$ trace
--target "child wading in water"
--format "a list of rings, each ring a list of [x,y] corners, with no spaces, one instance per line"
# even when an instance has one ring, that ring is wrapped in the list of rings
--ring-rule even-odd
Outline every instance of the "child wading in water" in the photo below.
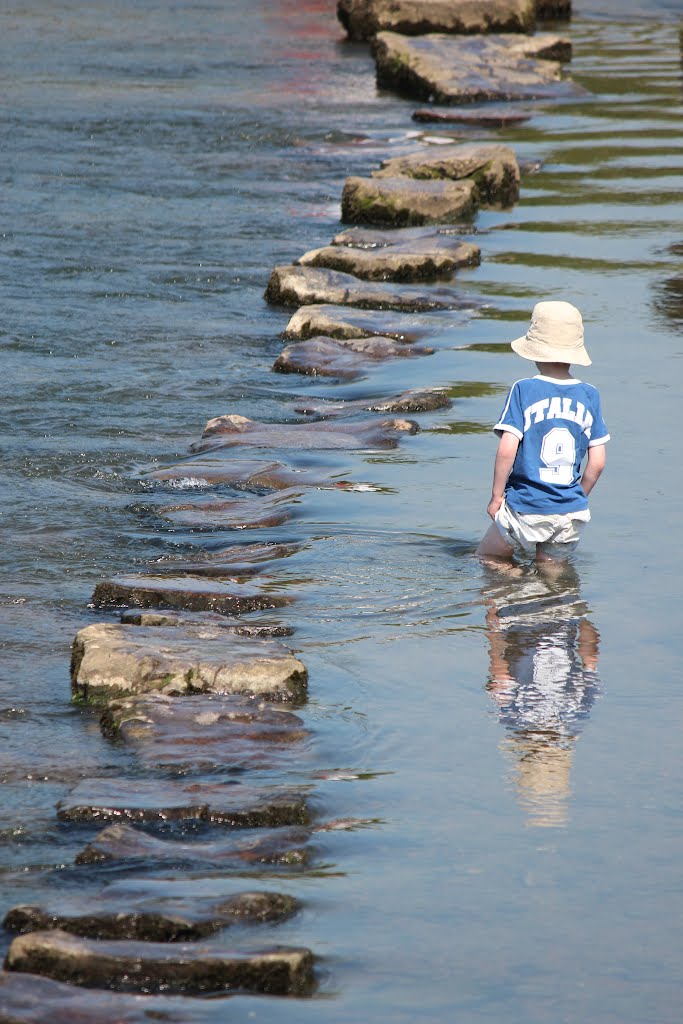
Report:
[[[605,466],[605,444],[610,438],[603,420],[598,389],[571,376],[569,364],[588,365],[592,362],[585,348],[582,316],[574,306],[561,300],[536,303],[527,335],[510,343],[515,353],[536,363],[538,375],[515,382],[494,430],[500,439],[495,462],[492,492],[487,511],[493,520],[476,553],[484,559],[511,559],[514,554],[543,561],[567,558],[577,547],[583,528],[590,519],[588,497]],[[580,466],[587,455],[582,475]]]

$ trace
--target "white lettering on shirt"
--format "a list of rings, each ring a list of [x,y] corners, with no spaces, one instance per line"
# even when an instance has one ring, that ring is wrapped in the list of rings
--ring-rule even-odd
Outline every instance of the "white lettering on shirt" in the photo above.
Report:
[[[590,439],[593,422],[593,416],[578,399],[574,405],[574,400],[566,397],[554,397],[551,399],[547,398],[533,403],[524,410],[524,432],[526,433],[532,424],[532,416],[534,425],[549,419],[560,419],[569,420],[577,423],[586,437]]]

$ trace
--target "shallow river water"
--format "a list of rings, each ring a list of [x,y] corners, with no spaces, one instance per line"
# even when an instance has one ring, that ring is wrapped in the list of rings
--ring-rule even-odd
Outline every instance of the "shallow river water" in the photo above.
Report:
[[[422,431],[393,450],[298,455],[369,488],[306,491],[288,525],[245,538],[307,541],[306,549],[278,569],[278,582],[298,598],[282,616],[297,629],[292,643],[310,669],[310,700],[302,713],[314,739],[289,779],[309,785],[320,820],[359,818],[365,826],[325,833],[317,869],[289,878],[261,879],[304,900],[304,912],[269,934],[269,940],[310,947],[320,958],[319,992],[308,1002],[245,997],[185,1004],[187,1021],[315,1021],[655,1024],[680,1020],[683,821],[681,638],[680,456],[676,433],[683,383],[683,195],[682,77],[677,3],[575,2],[571,75],[586,93],[560,105],[533,103],[529,122],[503,130],[461,129],[456,137],[502,139],[526,167],[516,208],[478,214],[482,266],[459,273],[457,284],[479,310],[425,317],[435,355],[386,365],[352,386],[271,373],[290,311],[266,306],[262,296],[271,268],[326,242],[338,231],[343,178],[372,171],[381,159],[444,136],[410,120],[416,104],[376,90],[368,47],[344,43],[331,0],[308,2],[29,2],[0,10],[2,165],[0,172],[0,346],[2,357],[0,792],[0,909],[70,891],[98,891],[108,874],[77,871],[72,860],[91,832],[57,822],[54,805],[81,778],[135,774],[131,755],[102,738],[94,715],[70,705],[69,655],[75,631],[106,616],[87,607],[99,579],[227,540],[162,527],[149,508],[169,497],[139,483],[140,469],[184,456],[210,416],[230,412],[272,421],[292,420],[295,395],[356,399],[423,385],[449,388],[453,408],[418,417]],[[582,309],[593,363],[585,377],[600,387],[610,432],[607,470],[592,498],[593,522],[571,570],[550,582],[530,570],[515,578],[492,576],[472,556],[485,522],[495,441],[490,431],[508,384],[526,371],[509,349],[538,298],[567,298]],[[545,691],[523,674],[539,651],[549,666]],[[222,880],[197,873],[197,893],[221,890]]]

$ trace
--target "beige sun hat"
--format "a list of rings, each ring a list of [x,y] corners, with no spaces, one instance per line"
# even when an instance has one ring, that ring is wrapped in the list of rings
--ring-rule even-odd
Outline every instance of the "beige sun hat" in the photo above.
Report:
[[[565,301],[541,301],[534,306],[530,325],[525,336],[511,341],[511,347],[519,355],[530,360],[544,362],[559,362],[568,364],[591,365],[591,360],[584,345],[584,332],[581,314],[577,308]]]

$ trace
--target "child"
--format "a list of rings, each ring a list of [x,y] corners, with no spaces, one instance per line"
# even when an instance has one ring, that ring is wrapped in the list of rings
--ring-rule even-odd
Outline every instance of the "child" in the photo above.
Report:
[[[534,557],[539,561],[565,558],[576,549],[581,533],[590,518],[587,499],[605,466],[605,444],[610,438],[602,417],[599,390],[570,376],[569,364],[589,365],[591,361],[583,343],[583,325],[580,312],[568,302],[546,301],[535,304],[527,335],[510,343],[516,354],[536,362],[539,375],[517,381],[510,390],[502,415],[493,429],[500,438],[495,462],[492,493],[487,512],[493,520],[476,553],[482,558],[511,559],[514,554]],[[583,475],[580,466],[587,453]]]

